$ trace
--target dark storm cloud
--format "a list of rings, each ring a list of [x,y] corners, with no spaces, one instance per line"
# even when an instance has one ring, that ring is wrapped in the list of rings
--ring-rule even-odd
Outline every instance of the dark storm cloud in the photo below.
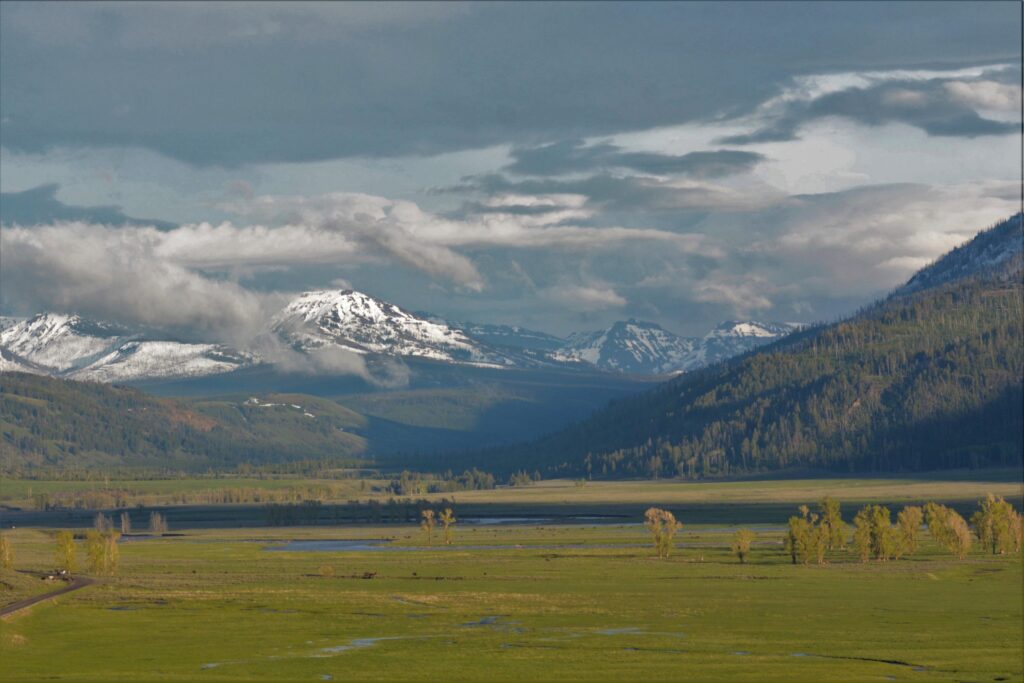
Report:
[[[749,108],[766,99],[794,74],[943,62],[1015,61],[1019,54],[1019,11],[1015,3],[819,3],[624,3],[385,5],[360,3],[272,4],[142,3],[76,4],[3,2],[0,6],[0,120],[4,148],[35,153],[58,146],[142,146],[188,162],[209,165],[426,154],[506,143],[525,145],[682,123]],[[969,119],[935,123],[963,131],[980,125]],[[633,158],[631,166],[657,167],[656,158]]]
[[[606,169],[627,169],[643,173],[662,175],[682,175],[700,178],[718,177],[746,171],[765,158],[760,154],[735,150],[701,151],[678,155],[673,155],[648,152],[628,152],[613,144],[601,143],[588,146],[581,140],[567,140],[540,146],[514,148],[511,152],[514,162],[505,167],[507,171],[520,175],[545,176],[560,175]]]
[[[983,117],[974,108],[985,102],[978,97],[970,98],[971,86],[980,83],[1000,87],[995,81],[935,79],[923,82],[905,81],[888,82],[868,87],[856,87],[826,94],[809,101],[797,101],[786,104],[780,115],[767,125],[751,133],[727,137],[720,141],[726,144],[744,144],[796,140],[800,127],[812,121],[831,116],[842,117],[870,126],[878,126],[890,123],[902,123],[916,127],[933,136],[956,137],[971,137],[1012,134],[1020,131],[1020,121],[1000,121]]]
[[[65,204],[56,198],[56,194],[60,187],[56,184],[47,184],[20,192],[0,193],[0,224],[9,225],[22,225],[45,224],[66,221],[79,221],[113,226],[134,225],[148,225],[167,230],[174,228],[175,224],[159,220],[134,218],[125,214],[119,206],[78,206]]]

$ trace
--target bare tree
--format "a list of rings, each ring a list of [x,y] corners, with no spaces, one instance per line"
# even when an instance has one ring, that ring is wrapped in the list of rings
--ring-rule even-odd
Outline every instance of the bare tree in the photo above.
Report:
[[[752,543],[755,537],[755,533],[748,529],[740,529],[735,532],[732,543],[732,550],[737,556],[742,564],[745,564],[746,559],[749,554]]]
[[[156,535],[162,535],[167,532],[168,526],[165,518],[160,512],[152,512],[150,518],[149,529],[151,534]]]
[[[94,521],[94,526],[95,530],[102,533],[109,531],[112,527],[111,519],[101,512],[96,514]]]
[[[126,511],[122,511],[120,515],[120,529],[122,534],[127,535],[131,533],[131,521],[129,513]]]
[[[453,527],[457,520],[451,508],[445,508],[440,514],[439,519],[442,525],[444,534],[444,541],[446,545],[452,545],[453,537]]]
[[[421,510],[421,528],[424,532],[426,537],[428,546],[432,546],[433,531],[436,525],[435,514],[434,510],[430,509]]]

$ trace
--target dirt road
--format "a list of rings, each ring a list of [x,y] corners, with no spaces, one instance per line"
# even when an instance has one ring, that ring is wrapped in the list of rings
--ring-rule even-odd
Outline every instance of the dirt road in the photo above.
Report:
[[[70,592],[84,588],[95,583],[95,579],[80,577],[73,580],[59,589],[25,599],[0,607],[0,617],[4,617],[10,615],[39,603]]]

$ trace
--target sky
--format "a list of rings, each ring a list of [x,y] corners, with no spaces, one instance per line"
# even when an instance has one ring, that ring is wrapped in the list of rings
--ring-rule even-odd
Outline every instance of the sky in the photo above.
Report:
[[[562,335],[633,317],[655,322],[678,334],[701,335],[723,320],[824,321],[850,312],[901,284],[916,270],[1021,206],[1021,5],[1017,3],[302,3],[2,3],[0,11],[0,312],[19,316],[47,310],[166,329],[187,337],[246,344],[296,292],[352,287],[410,309],[461,321],[514,324]]]

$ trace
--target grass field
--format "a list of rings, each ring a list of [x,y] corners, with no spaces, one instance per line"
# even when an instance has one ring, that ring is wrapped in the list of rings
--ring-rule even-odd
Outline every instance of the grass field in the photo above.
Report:
[[[183,680],[604,680],[973,681],[1021,680],[1024,633],[1024,573],[1020,556],[990,556],[977,549],[964,561],[954,560],[926,538],[919,554],[896,562],[862,564],[842,550],[824,567],[791,565],[778,529],[750,521],[759,534],[749,563],[741,566],[728,550],[732,528],[688,525],[677,537],[677,549],[669,560],[656,560],[643,527],[629,525],[457,527],[454,547],[422,549],[423,535],[413,526],[367,526],[178,531],[182,536],[122,542],[119,575],[0,621],[0,680],[52,679],[104,681]],[[21,528],[11,532],[19,569],[45,569],[53,564],[54,543],[49,531]],[[301,539],[389,539],[395,550],[273,552],[266,549]],[[39,589],[40,581],[9,572],[0,576],[0,605]]]
[[[523,487],[417,495],[429,499],[453,498],[460,502],[496,504],[606,504],[765,503],[799,503],[829,495],[847,501],[977,500],[989,492],[1018,499],[1024,495],[1020,470],[960,470],[904,476],[851,477],[714,481],[689,482],[680,480],[602,481],[546,480]],[[336,500],[362,499],[386,499],[388,494],[372,492],[373,487],[385,484],[386,480],[331,479],[281,478],[224,477],[93,481],[65,481],[0,479],[0,504],[30,506],[32,495],[117,490],[148,499],[147,504],[171,504],[175,495],[229,489],[260,489],[269,490],[325,488],[336,492]]]

